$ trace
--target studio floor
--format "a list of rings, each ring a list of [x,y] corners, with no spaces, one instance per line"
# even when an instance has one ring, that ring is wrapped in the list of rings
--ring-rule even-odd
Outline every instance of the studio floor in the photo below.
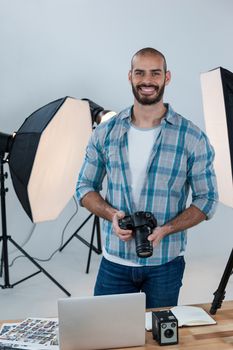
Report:
[[[0,289],[0,320],[15,319],[20,319],[28,317],[57,317],[57,299],[66,297],[65,293],[60,289],[43,273],[39,274],[11,288],[4,289]],[[76,239],[60,253],[55,254],[51,261],[41,264],[46,271],[54,277],[66,290],[70,292],[72,297],[92,295],[96,276],[101,257],[94,252],[92,256],[89,275],[85,273],[88,253],[88,248],[82,243]],[[222,276],[229,255],[223,254],[217,257],[213,256],[191,256],[188,251],[186,257],[186,268],[182,287],[179,300],[179,304],[192,304],[208,302],[212,302],[213,298],[213,293],[216,289]],[[37,270],[27,258],[21,258],[16,261],[10,269],[10,283],[12,284]],[[228,283],[226,290],[226,300],[233,299],[233,279],[231,278]],[[0,284],[4,284],[3,278]]]

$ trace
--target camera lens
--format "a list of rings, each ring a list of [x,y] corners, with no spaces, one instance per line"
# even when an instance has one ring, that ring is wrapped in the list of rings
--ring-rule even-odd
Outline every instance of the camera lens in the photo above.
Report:
[[[167,338],[170,338],[174,335],[174,331],[172,329],[168,329],[164,332],[164,336]]]
[[[147,226],[141,226],[143,227],[139,227],[135,230],[135,234],[136,252],[138,256],[138,257],[145,258],[152,256],[153,252],[153,246],[152,244],[147,238],[150,233]]]

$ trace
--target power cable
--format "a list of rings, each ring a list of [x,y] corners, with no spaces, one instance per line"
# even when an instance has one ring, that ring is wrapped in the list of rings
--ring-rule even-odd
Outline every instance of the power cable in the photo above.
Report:
[[[34,259],[41,262],[46,262],[51,260],[52,258],[59,250],[63,245],[65,231],[67,228],[69,224],[76,215],[78,212],[78,205],[75,196],[73,196],[73,198],[75,205],[75,211],[70,218],[64,227],[62,233],[61,238],[61,242],[59,246],[47,259],[43,259],[34,257],[32,258]],[[18,255],[20,256],[15,257],[9,265],[9,267],[12,267],[15,261],[20,258],[27,258],[23,255]],[[25,243],[24,242],[24,246],[30,239],[31,238],[34,231],[35,227],[34,227],[29,237]]]

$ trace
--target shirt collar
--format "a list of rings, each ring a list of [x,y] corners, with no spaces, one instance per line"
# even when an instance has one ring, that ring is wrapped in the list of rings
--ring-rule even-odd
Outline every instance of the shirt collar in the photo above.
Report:
[[[167,107],[167,111],[165,115],[164,120],[165,121],[170,124],[175,125],[179,124],[178,123],[178,116],[176,112],[175,112],[171,106],[171,105],[166,103],[165,106]]]
[[[166,103],[165,104],[167,111],[163,119],[163,121],[173,125],[177,125],[178,123],[178,118],[177,114],[173,109],[170,104]],[[120,112],[119,117],[123,120],[129,119],[126,121],[129,123],[130,123],[132,119],[132,110],[133,106],[131,106]]]

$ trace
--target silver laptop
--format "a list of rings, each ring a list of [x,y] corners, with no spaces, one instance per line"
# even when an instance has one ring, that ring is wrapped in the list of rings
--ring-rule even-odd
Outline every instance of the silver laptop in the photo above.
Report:
[[[84,297],[58,299],[59,339],[60,350],[79,350],[106,349],[145,345],[145,293],[134,293],[132,294],[124,294],[100,296]]]

